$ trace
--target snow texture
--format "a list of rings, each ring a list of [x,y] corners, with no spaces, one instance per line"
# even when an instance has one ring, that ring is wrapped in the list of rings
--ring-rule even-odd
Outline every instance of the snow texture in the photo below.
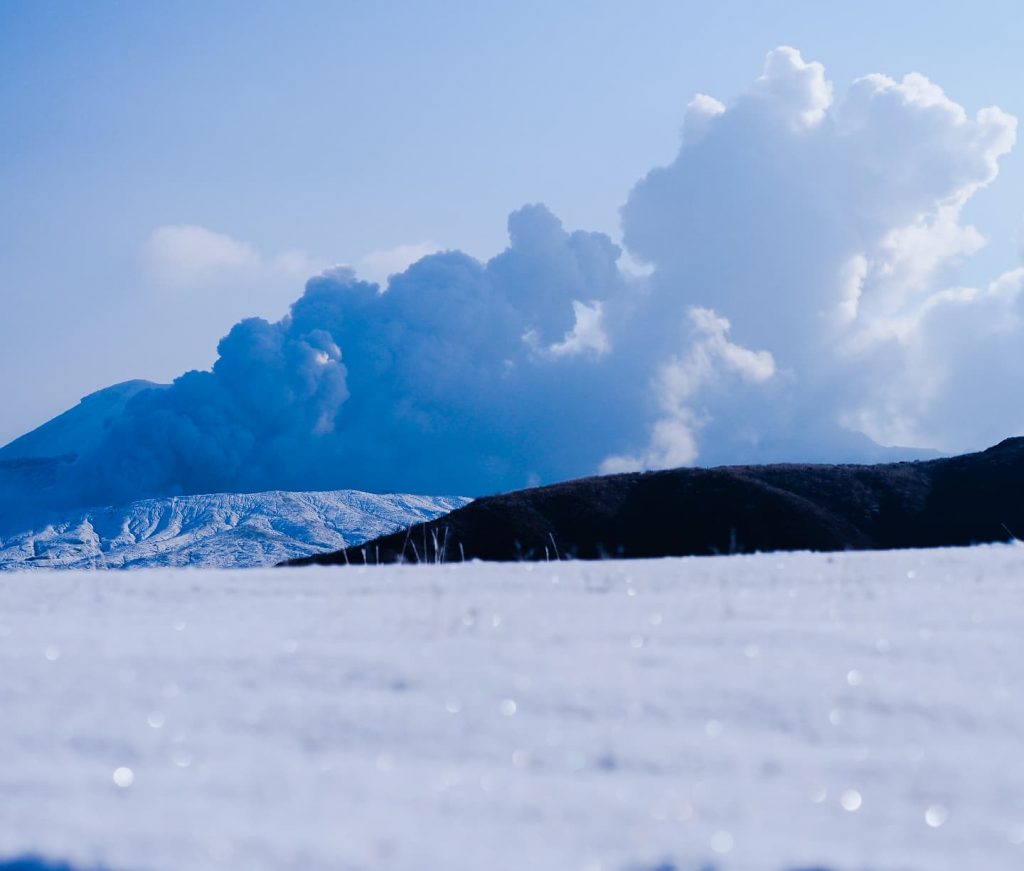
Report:
[[[142,500],[122,507],[73,512],[38,529],[0,537],[0,571],[51,568],[132,568],[162,566],[182,566],[227,568],[270,566],[287,559],[351,546],[452,511],[470,501],[460,497],[434,497],[396,494],[378,495],[349,490],[301,493],[273,492],[250,494],[218,494]]]
[[[79,868],[142,871],[193,869],[466,869],[749,871],[958,871],[1020,868],[1024,859],[1024,767],[1020,755],[1020,724],[1024,718],[1024,550],[1006,545],[954,550],[675,559],[629,562],[323,568],[229,572],[44,573],[0,576],[0,798],[0,859],[38,855]]]

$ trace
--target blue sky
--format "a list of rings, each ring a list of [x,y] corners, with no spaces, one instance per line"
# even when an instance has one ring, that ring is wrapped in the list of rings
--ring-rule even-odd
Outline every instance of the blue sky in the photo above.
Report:
[[[637,179],[676,155],[685,105],[699,91],[728,102],[758,76],[767,51],[783,43],[824,64],[838,90],[865,73],[923,72],[970,112],[991,104],[1024,118],[1024,13],[1018,3],[515,3],[56,3],[0,2],[0,371],[4,400],[0,444],[111,382],[137,377],[167,381],[185,369],[212,364],[216,341],[238,318],[252,314],[278,318],[301,292],[303,271],[344,262],[373,271],[371,253],[427,243],[487,258],[505,247],[507,213],[527,202],[546,202],[569,228],[593,229],[620,239],[619,210]],[[185,286],[155,274],[145,252],[154,230],[175,225],[197,225],[246,245],[238,256],[254,263],[243,279]],[[1024,210],[1024,158],[1017,149],[1002,160],[998,182],[974,195],[964,213],[991,241],[965,268],[963,280],[982,282],[1017,263],[1017,235]]]

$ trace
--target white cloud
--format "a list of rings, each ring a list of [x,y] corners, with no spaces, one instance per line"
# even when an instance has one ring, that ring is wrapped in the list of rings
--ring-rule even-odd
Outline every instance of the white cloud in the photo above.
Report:
[[[273,277],[295,280],[301,280],[321,270],[323,265],[302,251],[289,250],[267,257],[249,244],[227,235],[196,225],[166,225],[155,229],[143,243],[141,256],[144,273],[153,284],[167,289],[184,290],[250,283]]]
[[[958,355],[960,378],[942,378],[941,344],[923,337],[938,330],[937,315],[923,316],[936,306],[957,265],[980,250],[987,241],[978,229],[961,221],[962,208],[973,194],[996,178],[1000,160],[1016,142],[1016,120],[994,106],[970,113],[924,76],[914,73],[899,80],[878,74],[862,77],[836,97],[821,65],[804,61],[796,50],[784,47],[768,54],[763,75],[724,111],[698,100],[699,138],[684,141],[675,161],[640,180],[623,209],[624,242],[632,258],[652,264],[648,333],[695,306],[712,308],[731,321],[736,344],[768,350],[784,377],[737,388],[702,388],[701,456],[705,441],[722,451],[742,431],[755,443],[769,437],[780,443],[797,444],[802,436],[842,442],[841,426],[853,427],[881,439],[961,449],[1015,430],[1018,415],[994,401],[975,357]],[[989,291],[959,294],[964,347],[987,339],[986,318],[995,314]],[[972,390],[990,399],[985,427],[962,425],[951,390],[966,389],[968,371],[979,381]]]
[[[713,119],[725,112],[726,108],[720,101],[706,94],[697,94],[686,107],[683,128],[683,145],[697,143],[705,134],[709,128]]]
[[[888,340],[898,348],[900,366],[889,371],[885,380],[878,380],[865,403],[850,414],[851,422],[874,438],[890,442],[913,443],[928,440],[947,450],[959,450],[965,445],[980,447],[1024,431],[1024,406],[1017,399],[1024,394],[1024,267],[1005,272],[985,288],[959,287],[936,291],[909,317],[895,326]]]
[[[573,299],[572,304],[575,320],[573,328],[567,332],[562,340],[547,347],[542,346],[535,330],[529,330],[523,338],[527,345],[539,355],[553,358],[568,357],[584,354],[599,356],[606,354],[611,348],[610,340],[603,324],[604,306],[600,301],[583,302]]]
[[[841,268],[839,303],[839,316],[843,322],[853,322],[857,316],[864,283],[868,270],[868,262],[863,254],[856,254],[844,263]]]
[[[833,92],[831,83],[826,79],[823,65],[816,62],[805,62],[798,51],[793,47],[783,46],[770,52],[767,56],[763,74],[755,81],[750,94],[766,105],[776,109],[787,122],[797,129],[812,127],[822,121],[832,101]]]
[[[929,286],[939,268],[959,262],[980,251],[987,241],[974,226],[959,223],[959,208],[951,205],[938,207],[933,213],[919,217],[913,224],[893,229],[881,243],[882,252],[880,274],[893,288],[898,288],[897,299],[905,298]]]
[[[1024,427],[1024,268],[1008,271],[986,288],[956,287],[954,267],[985,244],[981,233],[961,220],[964,203],[992,180],[1016,136],[1016,120],[995,108],[969,113],[923,76],[868,76],[835,93],[822,67],[783,47],[769,54],[763,75],[729,104],[698,96],[687,109],[678,156],[638,181],[622,210],[624,250],[604,234],[568,229],[542,204],[527,205],[508,216],[509,248],[486,262],[424,243],[369,254],[356,267],[365,276],[391,280],[379,294],[344,267],[323,271],[276,324],[248,317],[229,332],[211,372],[192,373],[117,424],[101,451],[78,467],[94,477],[90,504],[168,492],[344,486],[383,491],[488,493],[591,473],[692,463],[882,459],[877,441],[956,450],[984,446]],[[143,251],[152,277],[172,287],[243,286],[245,314],[253,314],[254,289],[318,271],[300,251],[268,256],[245,243],[196,226],[156,230]]]
[[[1019,420],[1013,403],[996,399],[990,373],[1003,370],[1010,384],[1024,363],[1015,276],[1010,272],[987,289],[951,288],[957,266],[985,246],[984,235],[961,218],[972,194],[993,181],[1016,136],[1016,120],[995,107],[967,111],[924,75],[867,75],[837,90],[820,63],[804,59],[795,48],[781,47],[767,54],[762,75],[728,103],[700,93],[686,107],[678,156],[639,181],[622,210],[624,251],[600,234],[567,230],[539,203],[509,216],[510,249],[483,265],[453,251],[423,260],[439,248],[429,240],[371,252],[355,264],[356,273],[391,288],[379,298],[384,312],[401,311],[416,327],[395,316],[371,346],[356,334],[339,343],[356,378],[362,358],[373,360],[377,388],[400,358],[417,374],[415,390],[396,394],[395,412],[433,432],[435,409],[408,413],[409,397],[477,396],[481,407],[460,409],[452,419],[483,421],[497,399],[521,391],[503,423],[527,417],[528,394],[542,419],[568,408],[587,419],[606,468],[650,468],[687,462],[747,458],[754,449],[771,455],[840,457],[860,449],[851,430],[880,440],[957,449],[1012,432]],[[301,251],[268,256],[245,243],[200,227],[164,227],[145,246],[150,273],[169,286],[215,286],[318,271]],[[361,291],[345,290],[339,304],[348,322],[369,312]],[[597,397],[613,397],[620,414],[602,418]],[[325,273],[323,280],[348,288],[351,278]]]
[[[732,342],[727,337],[730,327],[729,321],[707,308],[694,307],[688,312],[692,330],[690,351],[684,356],[673,356],[659,368],[652,388],[662,415],[652,424],[648,446],[638,455],[612,455],[603,461],[600,468],[603,473],[669,468],[692,464],[699,457],[698,432],[710,419],[708,413],[693,406],[703,390],[716,386],[715,382],[731,376],[748,383],[759,384],[771,379],[775,372],[775,363],[770,352],[750,350]]]
[[[835,158],[845,149],[847,169],[853,174],[845,193],[854,196],[851,204],[871,231],[878,229],[867,221],[887,223],[890,228],[911,224],[925,214],[947,207],[960,208],[978,189],[990,183],[998,174],[998,160],[1015,145],[1017,120],[994,107],[979,110],[973,118],[925,77],[915,73],[898,82],[884,75],[869,75],[854,82],[835,109]]]
[[[399,245],[392,248],[372,251],[361,258],[356,270],[364,279],[378,283],[383,287],[391,275],[401,273],[418,260],[441,250],[440,246],[430,241]]]

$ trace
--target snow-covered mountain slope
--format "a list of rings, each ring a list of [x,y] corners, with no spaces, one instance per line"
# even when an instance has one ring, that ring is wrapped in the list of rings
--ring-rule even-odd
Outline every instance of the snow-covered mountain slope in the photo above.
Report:
[[[355,544],[440,515],[470,501],[459,497],[434,497],[396,494],[380,495],[343,490],[301,493],[275,491],[255,494],[215,494],[141,500],[122,507],[96,508],[56,519],[40,528],[0,538],[0,570],[55,568],[122,568],[161,566],[248,567],[272,565],[283,560]]]
[[[116,384],[87,395],[75,406],[0,448],[0,460],[12,460],[28,458],[53,458],[85,453],[98,445],[111,424],[121,413],[128,402],[140,392],[150,389],[162,389],[168,386],[143,380],[132,380]]]
[[[0,575],[0,860],[34,853],[85,871],[337,871],[341,869],[480,871],[796,871],[1010,871],[1024,867],[1024,764],[1020,761],[1024,692],[1024,549],[1006,545],[955,550],[773,555],[628,561],[270,569],[247,572],[41,573],[28,578]]]

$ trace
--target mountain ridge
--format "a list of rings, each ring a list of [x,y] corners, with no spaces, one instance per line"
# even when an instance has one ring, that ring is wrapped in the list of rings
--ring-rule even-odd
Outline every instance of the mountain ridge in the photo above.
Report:
[[[864,465],[786,464],[692,468],[592,477],[480,499],[446,516],[367,542],[364,549],[381,562],[446,561],[475,558],[498,561],[620,557],[638,558],[786,550],[823,551],[947,546],[1011,540],[1024,530],[1024,438],[1013,437],[981,452],[932,460]],[[290,565],[337,564],[361,559],[362,546],[296,559]]]
[[[350,490],[300,492],[274,491],[251,494],[207,494],[140,500],[121,506],[97,507],[56,515],[37,528],[0,537],[0,571],[59,568],[129,568],[163,566],[185,566],[231,568],[264,566],[328,548],[344,547],[447,512],[468,502],[464,497],[437,497],[402,494],[373,494]]]
[[[167,385],[140,379],[135,379],[114,384],[86,395],[76,404],[30,431],[0,447],[0,461],[55,458],[71,459],[95,447],[101,441],[110,425],[120,416],[129,402],[138,394],[145,391],[166,389]]]

